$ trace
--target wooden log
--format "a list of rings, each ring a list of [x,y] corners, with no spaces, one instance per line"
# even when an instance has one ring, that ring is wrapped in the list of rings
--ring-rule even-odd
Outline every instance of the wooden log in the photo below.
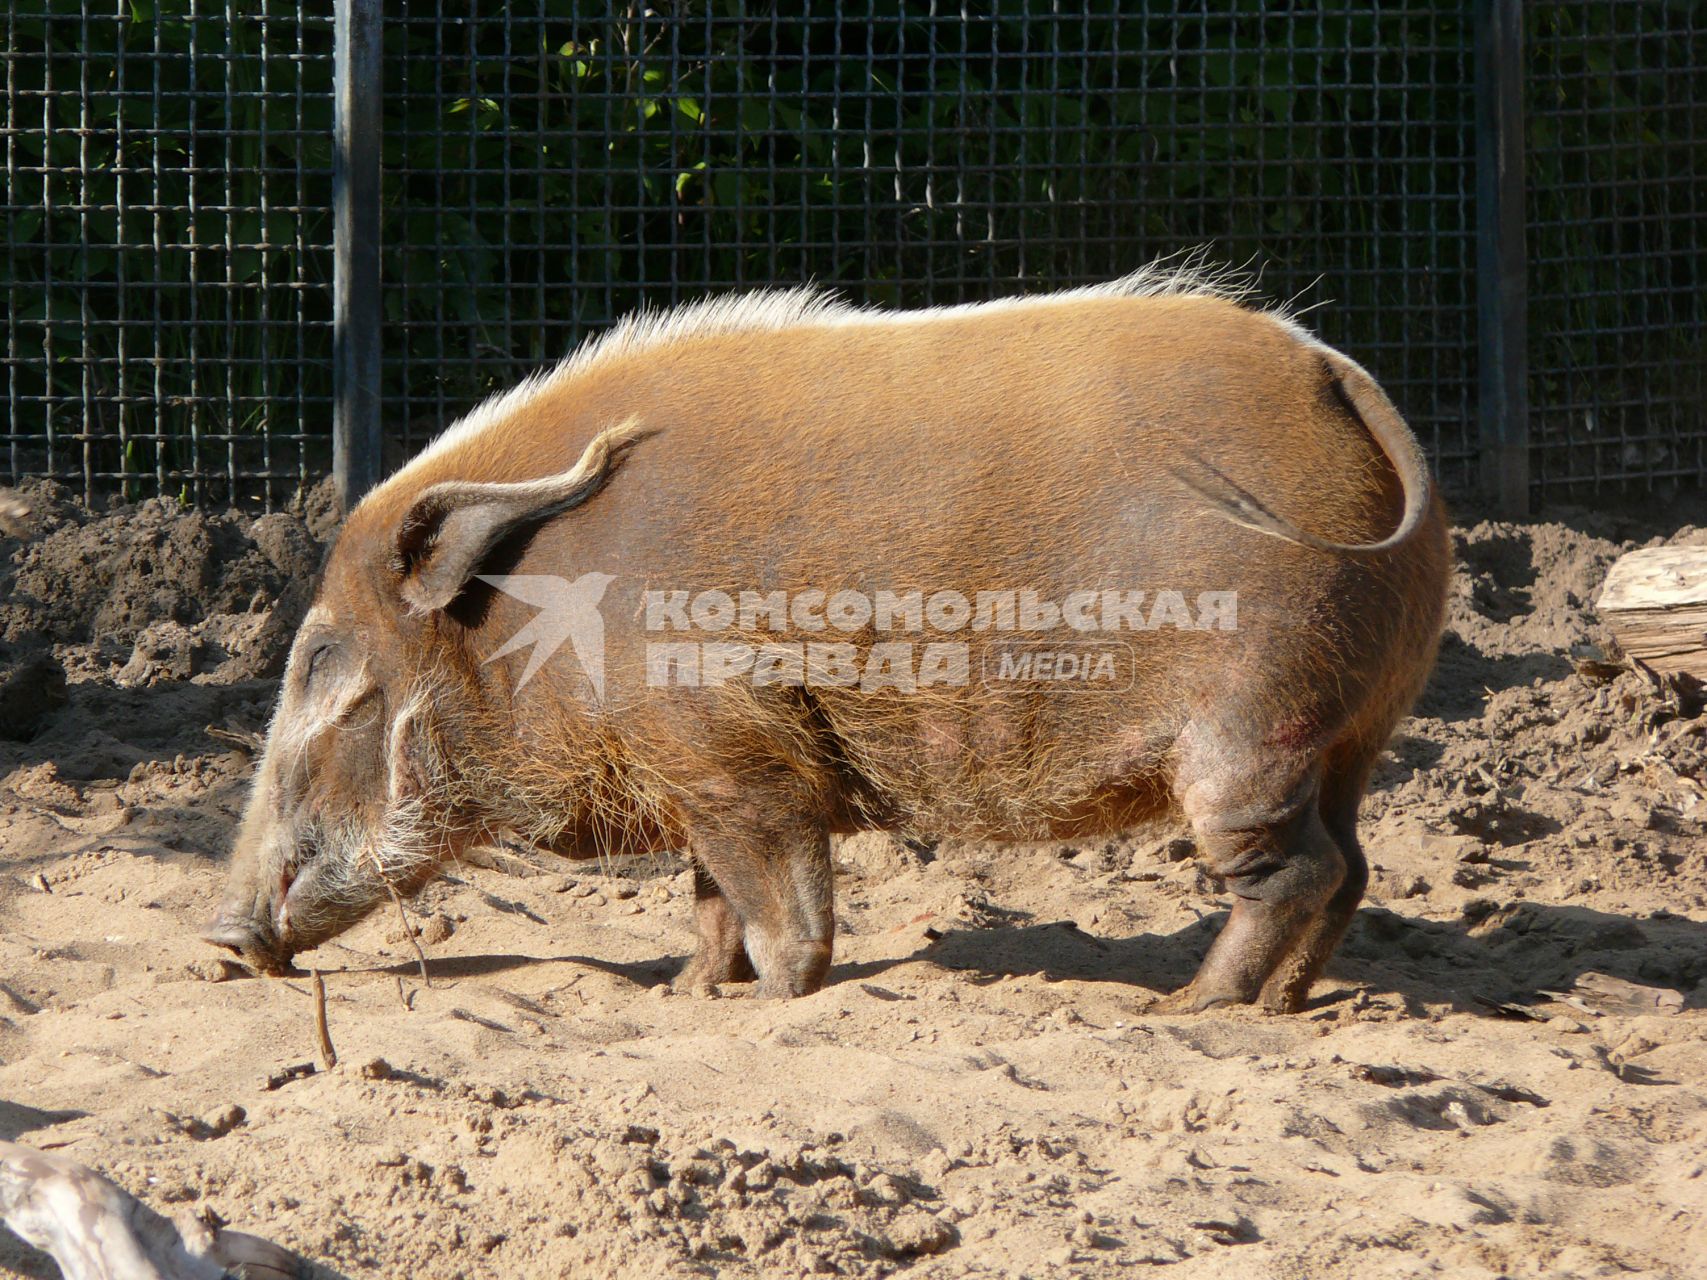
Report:
[[[234,1275],[250,1280],[295,1280],[308,1270],[296,1254],[253,1236],[215,1228],[192,1218],[175,1223],[148,1207],[103,1176],[63,1156],[8,1142],[0,1142],[0,1219],[29,1244],[50,1254],[67,1280],[227,1280]]]
[[[1624,653],[1662,675],[1683,673],[1707,682],[1707,545],[1661,547],[1637,551],[1621,557],[1610,569],[1597,604],[1598,613],[1609,626]]]

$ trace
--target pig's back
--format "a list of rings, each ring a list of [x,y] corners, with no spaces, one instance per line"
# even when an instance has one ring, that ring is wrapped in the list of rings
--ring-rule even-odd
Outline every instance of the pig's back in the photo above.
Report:
[[[1343,542],[1377,539],[1397,523],[1401,499],[1396,481],[1366,431],[1332,398],[1321,358],[1280,322],[1214,298],[1104,298],[965,312],[936,319],[831,323],[776,333],[736,334],[625,359],[590,377],[546,433],[558,439],[556,462],[567,467],[594,431],[633,415],[660,432],[635,450],[612,489],[634,498],[607,514],[625,545],[660,552],[691,542],[695,564],[778,565],[778,549],[786,546],[788,572],[822,577],[856,564],[897,577],[1033,577],[1040,590],[1088,573],[1155,574],[1175,569],[1182,535],[1194,566],[1206,556],[1297,552],[1201,516],[1201,503],[1170,475],[1188,449],[1200,457],[1261,456],[1265,501],[1311,531]]]

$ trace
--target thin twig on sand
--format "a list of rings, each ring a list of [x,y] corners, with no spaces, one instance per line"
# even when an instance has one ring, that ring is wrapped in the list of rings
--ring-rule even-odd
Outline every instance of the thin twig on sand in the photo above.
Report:
[[[432,984],[428,971],[425,954],[409,921],[403,902],[393,886],[385,880],[386,888],[396,906],[405,937],[414,949],[421,977],[424,985],[431,990]]]
[[[336,1066],[337,1056],[330,1037],[327,1016],[327,999],[325,983],[321,974],[317,969],[312,971],[313,988],[315,1004],[314,1014],[316,1035],[323,1068],[329,1071]]]

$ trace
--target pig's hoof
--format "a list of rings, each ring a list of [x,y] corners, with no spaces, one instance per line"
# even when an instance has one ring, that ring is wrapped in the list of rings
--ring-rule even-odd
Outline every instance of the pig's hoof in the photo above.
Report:
[[[738,947],[730,951],[721,946],[707,946],[703,941],[670,984],[676,993],[697,995],[718,994],[710,989],[721,985],[754,981],[757,975],[745,951]]]
[[[1235,1005],[1241,1002],[1226,994],[1199,990],[1193,983],[1157,1000],[1146,1012],[1154,1014],[1172,1014],[1197,1013]]]
[[[718,982],[715,977],[702,970],[697,971],[690,965],[668,985],[673,995],[715,998],[721,995]]]
[[[718,998],[723,994],[721,985],[741,979],[730,974],[728,965],[708,966],[691,961],[670,984],[672,994],[705,998]]]
[[[1265,993],[1261,1001],[1261,1006],[1265,1012],[1280,1015],[1288,1015],[1300,1012],[1305,1008],[1307,992],[1286,991],[1277,993]]]
[[[1305,1008],[1320,966],[1309,963],[1310,955],[1305,954],[1290,959],[1277,968],[1264,985],[1258,997],[1258,1002],[1266,1012],[1285,1015],[1301,1012]]]
[[[808,985],[801,982],[792,982],[785,980],[761,980],[754,990],[754,996],[759,999],[776,1000],[790,999],[813,994],[821,988],[822,983]]]

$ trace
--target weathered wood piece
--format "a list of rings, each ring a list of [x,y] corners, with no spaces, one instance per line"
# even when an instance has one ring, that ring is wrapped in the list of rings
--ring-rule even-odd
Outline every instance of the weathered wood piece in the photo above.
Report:
[[[212,1227],[192,1218],[175,1223],[148,1207],[103,1176],[63,1156],[8,1142],[0,1142],[0,1219],[29,1244],[51,1255],[67,1280],[224,1280],[237,1275],[249,1280],[294,1280],[308,1271],[296,1254],[253,1236]]]
[[[1637,983],[1610,975],[1594,972],[1586,972],[1578,977],[1569,993],[1544,992],[1591,1013],[1629,1017],[1642,1016],[1673,1016],[1683,1011],[1685,1001],[1681,991]]]
[[[7,489],[0,489],[0,534],[24,538],[29,532],[31,511],[28,505],[12,491]]]
[[[1624,653],[1662,675],[1685,673],[1707,682],[1707,545],[1652,548],[1629,553],[1618,560],[1609,571],[1597,604],[1598,615],[1609,625]]]

